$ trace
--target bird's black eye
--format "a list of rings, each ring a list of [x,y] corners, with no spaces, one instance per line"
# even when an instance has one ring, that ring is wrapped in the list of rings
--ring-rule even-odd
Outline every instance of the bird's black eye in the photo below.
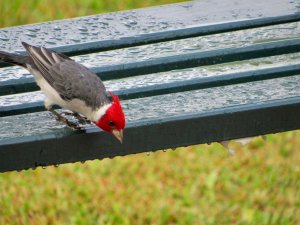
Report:
[[[116,124],[112,121],[109,121],[109,125],[112,127],[116,126],[114,125]]]

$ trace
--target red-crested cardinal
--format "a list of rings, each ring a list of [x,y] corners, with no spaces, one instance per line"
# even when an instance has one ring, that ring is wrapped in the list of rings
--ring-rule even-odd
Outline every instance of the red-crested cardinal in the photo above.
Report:
[[[77,128],[76,124],[72,123],[60,114],[52,109],[53,104],[61,107],[83,115],[89,120],[93,122],[100,128],[112,134],[122,143],[123,137],[123,131],[125,127],[125,117],[118,96],[106,91],[106,88],[99,77],[84,66],[76,62],[63,54],[55,52],[43,47],[36,47],[23,42],[22,43],[28,54],[27,56],[0,51],[0,60],[9,63],[23,67],[33,74],[38,85],[46,97],[44,102],[45,108],[56,115],[58,119],[64,122],[68,125]]]

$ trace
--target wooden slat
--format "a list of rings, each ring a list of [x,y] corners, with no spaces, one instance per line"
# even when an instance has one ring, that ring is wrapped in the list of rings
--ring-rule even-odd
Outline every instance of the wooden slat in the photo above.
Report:
[[[286,66],[267,68],[234,73],[228,73],[210,76],[199,74],[194,71],[187,70],[185,71],[174,71],[166,72],[163,76],[173,77],[172,82],[162,79],[158,79],[156,84],[155,79],[150,83],[145,82],[138,84],[139,81],[142,82],[143,78],[138,81],[134,82],[123,81],[123,85],[113,90],[122,100],[138,98],[179,92],[223,86],[228,85],[276,78],[289,76],[300,75],[300,64]],[[0,117],[43,111],[45,110],[43,102],[43,94],[40,92],[35,92],[16,96],[11,95],[0,98]],[[190,73],[194,73],[194,78],[187,79],[186,74]],[[122,84],[122,81],[118,83]]]
[[[292,23],[267,27],[258,28],[213,35],[192,38],[181,40],[172,41],[122,49],[91,54],[73,57],[77,62],[81,63],[90,68],[96,68],[111,65],[127,64],[129,63],[146,61],[150,59],[157,59],[163,57],[196,52],[200,50],[203,51],[210,51],[219,49],[244,47],[254,45],[258,43],[263,43],[281,40],[299,38],[300,28],[300,22]],[[21,82],[28,83],[26,79],[30,78],[27,71],[18,68],[20,67],[7,67],[5,68],[0,68],[0,82],[8,82],[12,83],[16,81]],[[112,77],[107,79],[114,79]]]
[[[240,106],[226,110],[217,110],[212,113],[206,113],[159,120],[155,119],[141,122],[131,123],[128,126],[125,135],[126,141],[121,145],[103,132],[98,132],[95,130],[91,130],[87,133],[70,133],[66,131],[61,137],[56,134],[48,135],[45,134],[40,137],[36,136],[24,138],[16,141],[12,144],[7,140],[0,148],[0,172],[25,169],[58,164],[97,159],[109,158],[137,153],[152,151],[160,149],[166,149],[202,143],[210,143],[216,141],[228,140],[290,130],[299,129],[300,127],[298,116],[300,112],[300,99],[296,99],[298,100],[285,102],[286,101],[273,102],[260,106],[254,105]],[[284,118],[289,116],[289,120]]]
[[[42,96],[32,78],[28,73],[14,67],[0,68],[0,95],[7,95],[0,97],[0,172],[102,158],[195,144],[239,138],[296,129],[300,129],[300,66],[298,61],[300,54],[299,23],[300,19],[299,4],[295,1],[284,0],[250,1],[246,0],[234,1],[203,0],[158,7],[78,18],[24,26],[0,29],[0,50],[24,52],[19,40],[52,48],[70,55],[91,54],[73,57],[78,61],[89,67],[105,81],[105,85],[121,97],[127,121],[124,144],[122,145],[110,135],[91,125],[86,125],[86,132],[73,131],[57,121],[47,112],[43,112]],[[209,68],[220,72],[204,72]],[[271,64],[267,66],[262,63],[269,60]],[[93,53],[104,50],[112,50],[102,53]]]
[[[131,46],[197,36],[250,28],[289,22],[299,21],[299,13],[297,1],[282,0],[254,1],[242,0],[238,2],[230,0],[217,1],[203,0],[150,8],[85,17],[16,27],[1,29],[0,34],[1,39],[0,46],[1,50],[13,51],[17,50],[23,52],[19,40],[26,40],[37,45],[44,45],[46,42],[46,47],[54,47],[60,51],[73,55],[93,52]],[[202,27],[198,25],[206,25]]]
[[[239,84],[173,94],[156,96],[123,101],[124,108],[128,121],[128,126],[126,130],[124,144],[120,145],[112,136],[93,128],[88,128],[87,133],[74,132],[58,123],[47,113],[38,113],[0,118],[1,133],[0,138],[0,171],[28,168],[37,166],[79,161],[91,159],[109,157],[165,148],[238,138],[300,128],[299,114],[300,110],[300,76],[287,77],[254,82],[250,84]]]
[[[275,100],[291,98],[297,98],[300,94],[300,75],[269,80],[257,81],[249,83],[232,85],[185,92],[158,96],[153,96],[149,97],[122,101],[128,121],[133,121],[154,118],[160,118],[161,116],[172,117],[181,114],[199,113],[244,104],[258,104],[270,100]],[[40,130],[46,128],[45,133],[49,132],[48,127],[53,128],[52,132],[56,130],[56,125],[60,125],[51,117],[45,118],[42,116],[50,114],[46,112],[44,113],[38,113],[0,118],[1,126],[0,141],[3,141],[3,136],[10,138],[20,137],[40,133]],[[23,132],[24,126],[33,126],[28,132]],[[8,128],[8,126],[13,125],[12,127]]]
[[[168,56],[155,59],[150,59],[146,61],[136,62],[118,65],[106,66],[95,68],[91,69],[100,76],[102,80],[115,79],[143,74],[153,73],[177,69],[189,68],[197,66],[211,65],[236,61],[258,58],[276,55],[300,52],[300,39],[293,39],[291,40],[287,40],[253,45],[245,47],[221,49],[203,52],[199,51],[191,53]],[[0,82],[0,95],[19,93],[27,91],[34,91],[39,89],[32,78],[31,79],[26,77],[27,78],[11,81],[11,80]]]

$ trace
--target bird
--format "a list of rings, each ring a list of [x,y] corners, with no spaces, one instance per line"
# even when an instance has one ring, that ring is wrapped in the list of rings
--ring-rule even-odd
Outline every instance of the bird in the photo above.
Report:
[[[39,47],[31,45],[25,42],[21,42],[28,55],[24,55],[0,51],[0,61],[20,66],[28,70],[34,77],[37,84],[45,95],[44,104],[45,108],[56,116],[56,119],[63,122],[70,127],[76,129],[81,129],[81,127],[70,121],[60,113],[54,110],[53,106],[57,105],[65,109],[72,111],[77,118],[85,119],[92,122],[97,126],[103,130],[110,133],[122,143],[123,139],[123,133],[126,123],[125,117],[119,97],[111,92],[107,91],[103,83],[100,78],[86,67],[78,63],[64,54],[54,51],[44,47]]]

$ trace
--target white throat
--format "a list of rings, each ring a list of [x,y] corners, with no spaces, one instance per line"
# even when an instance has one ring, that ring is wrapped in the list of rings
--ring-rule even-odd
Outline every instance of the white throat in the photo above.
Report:
[[[91,114],[91,120],[95,122],[99,121],[104,114],[105,116],[105,114],[109,107],[110,108],[112,104],[112,103],[108,104],[102,106],[96,110],[94,112],[92,116]]]

